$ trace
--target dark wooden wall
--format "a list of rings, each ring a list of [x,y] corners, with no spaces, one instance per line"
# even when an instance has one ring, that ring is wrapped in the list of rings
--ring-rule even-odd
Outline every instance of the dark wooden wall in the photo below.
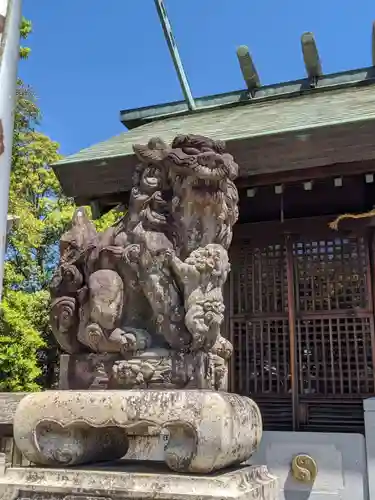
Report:
[[[234,345],[234,354],[231,365],[231,390],[254,397],[262,411],[266,430],[296,430],[354,432],[363,432],[363,399],[375,394],[374,354],[375,350],[374,309],[374,234],[363,219],[353,223],[349,231],[337,232],[329,229],[329,222],[342,212],[357,212],[373,208],[375,197],[374,184],[366,184],[363,177],[343,178],[342,187],[335,187],[332,179],[316,183],[311,191],[304,191],[303,185],[286,186],[281,203],[281,195],[276,195],[272,186],[259,189],[255,197],[248,198],[241,193],[241,223],[236,226],[231,251],[232,269],[228,291],[227,310],[227,332]]]

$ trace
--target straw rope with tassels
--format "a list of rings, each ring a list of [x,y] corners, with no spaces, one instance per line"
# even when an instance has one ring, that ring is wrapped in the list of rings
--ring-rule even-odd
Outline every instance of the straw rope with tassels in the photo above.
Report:
[[[329,223],[329,227],[332,229],[337,231],[339,223],[343,221],[343,220],[352,219],[358,219],[369,218],[375,216],[375,207],[374,209],[368,212],[363,213],[359,214],[343,214],[337,217],[333,222]]]

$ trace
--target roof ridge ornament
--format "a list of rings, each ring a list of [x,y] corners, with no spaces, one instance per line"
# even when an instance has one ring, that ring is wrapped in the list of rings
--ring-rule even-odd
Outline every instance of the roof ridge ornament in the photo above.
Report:
[[[237,55],[243,77],[246,83],[248,89],[250,93],[251,97],[253,97],[255,89],[259,88],[261,85],[259,76],[252,58],[250,54],[249,49],[246,45],[242,45],[237,48]]]
[[[321,63],[318,50],[313,32],[304,32],[301,37],[301,43],[304,62],[307,74],[310,81],[310,85],[312,88],[316,87],[318,78],[323,75]]]

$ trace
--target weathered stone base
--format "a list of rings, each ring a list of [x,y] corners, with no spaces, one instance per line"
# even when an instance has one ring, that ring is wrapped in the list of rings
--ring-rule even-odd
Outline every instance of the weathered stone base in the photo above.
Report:
[[[140,450],[148,447],[147,441],[150,435],[168,432],[168,439],[164,451],[164,461],[172,471],[205,474],[244,462],[255,452],[259,445],[262,433],[262,423],[259,409],[253,401],[246,397],[222,392],[189,390],[179,390],[99,391],[48,391],[30,394],[22,399],[17,408],[13,421],[15,442],[21,453],[33,464],[63,467],[117,460],[127,455],[130,439],[135,439],[136,448]]]
[[[211,389],[223,391],[227,390],[227,362],[218,355],[203,352],[197,353],[186,353],[160,348],[120,356],[116,354],[85,354],[75,355],[63,354],[60,358],[60,371],[59,388],[63,390],[94,390],[117,389]]]
[[[0,500],[102,500],[108,499],[125,500],[131,499],[142,500],[156,499],[161,500],[226,500],[256,500],[276,500],[278,496],[278,483],[276,478],[270,474],[265,466],[242,466],[205,476],[172,473],[162,464],[132,463],[120,461],[114,464],[92,468],[53,469],[41,468],[8,468],[0,478]]]

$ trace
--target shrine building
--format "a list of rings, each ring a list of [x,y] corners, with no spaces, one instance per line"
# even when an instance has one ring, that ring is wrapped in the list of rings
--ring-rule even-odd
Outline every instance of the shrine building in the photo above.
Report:
[[[235,226],[230,255],[232,266],[226,297],[226,320],[224,333],[234,345],[230,376],[231,390],[254,398],[261,408],[265,430],[341,432],[364,432],[363,400],[375,394],[375,323],[374,319],[375,249],[373,208],[375,204],[375,66],[335,74],[323,75],[312,34],[305,34],[301,41],[307,76],[301,80],[262,86],[246,47],[239,48],[238,55],[247,89],[195,99],[193,107],[186,101],[122,111],[119,116],[127,131],[66,158],[53,166],[66,196],[74,198],[78,205],[91,205],[96,218],[120,204],[127,204],[136,161],[132,148],[133,143],[145,144],[154,136],[170,142],[178,134],[198,134],[225,141],[240,168],[237,184],[240,196],[240,218]]]

